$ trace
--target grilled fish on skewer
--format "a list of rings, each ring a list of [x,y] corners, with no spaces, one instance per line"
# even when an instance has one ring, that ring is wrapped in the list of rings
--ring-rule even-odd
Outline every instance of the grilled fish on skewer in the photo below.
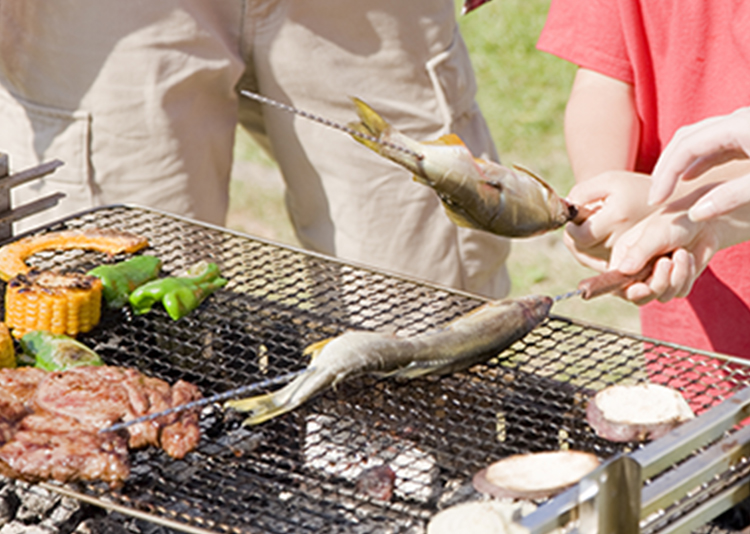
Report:
[[[455,135],[445,136],[434,142],[421,143],[397,131],[365,103],[354,98],[362,122],[344,125],[246,90],[241,90],[243,96],[345,132],[375,151],[412,171],[416,179],[435,190],[453,221],[460,225],[482,230],[506,237],[528,237],[555,229],[570,221],[579,224],[592,212],[589,208],[572,205],[560,198],[548,184],[534,174],[519,167],[513,170],[496,163],[474,158],[462,141]]]
[[[463,370],[493,357],[529,332],[546,318],[553,302],[549,296],[530,296],[518,299],[489,302],[453,321],[439,331],[408,337],[399,337],[391,334],[363,331],[352,331],[332,339],[312,344],[305,352],[311,354],[312,359],[307,372],[273,393],[244,399],[228,401],[224,406],[251,413],[244,423],[250,425],[258,424],[294,409],[324,390],[348,378],[368,373],[411,378],[428,374],[446,374]]]
[[[391,335],[373,332],[353,332],[309,346],[305,352],[317,357],[315,361],[329,367],[322,373],[314,373],[315,366],[267,379],[159,412],[113,425],[99,432],[113,432],[175,413],[230,399],[272,386],[295,380],[290,384],[274,393],[225,403],[226,407],[266,414],[265,420],[286,412],[303,403],[306,399],[298,400],[306,394],[308,398],[347,377],[370,372],[401,375],[406,377],[429,373],[436,374],[458,371],[485,360],[509,346],[543,321],[554,302],[577,296],[590,299],[627,286],[643,273],[628,275],[613,271],[581,281],[577,290],[553,297],[532,296],[514,300],[498,301],[486,304],[455,320],[441,331],[412,338],[399,338]],[[286,405],[269,414],[284,402],[283,395],[290,402],[296,399],[294,406]],[[427,355],[425,345],[438,347]],[[337,354],[344,358],[341,362],[334,361]],[[253,425],[261,422],[260,415]],[[403,354],[394,352],[403,349]]]
[[[352,129],[377,139],[377,143],[363,136],[352,137],[379,154],[410,170],[417,181],[432,188],[438,195],[448,215],[457,225],[486,231],[506,237],[529,237],[555,229],[576,218],[578,210],[556,194],[548,184],[530,172],[519,167],[510,169],[497,163],[475,158],[457,135],[449,134],[431,142],[418,142],[395,129],[370,107],[359,99],[354,98],[361,121],[348,125]],[[393,145],[404,147],[409,150],[394,150]]]

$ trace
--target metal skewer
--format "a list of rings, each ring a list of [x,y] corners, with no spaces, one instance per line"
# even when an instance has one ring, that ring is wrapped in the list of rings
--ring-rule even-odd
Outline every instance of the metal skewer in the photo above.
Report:
[[[354,129],[331,120],[277,101],[254,92],[247,90],[241,90],[240,94],[251,99],[303,117],[327,126],[344,132],[352,136],[360,138],[367,141],[373,142],[386,147],[403,152],[419,160],[423,160],[424,156],[406,147],[382,140],[377,137],[360,132]]]
[[[264,388],[288,382],[300,375],[309,372],[312,368],[306,368],[300,370],[257,382],[208,397],[176,406],[159,412],[143,416],[127,421],[115,424],[99,430],[98,433],[115,432],[137,424],[146,422],[176,413],[201,407],[212,403],[229,399],[239,395],[243,395]]]

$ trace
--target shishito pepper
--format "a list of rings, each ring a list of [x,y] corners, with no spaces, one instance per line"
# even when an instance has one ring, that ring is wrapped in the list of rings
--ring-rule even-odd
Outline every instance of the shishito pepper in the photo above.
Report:
[[[72,338],[62,334],[56,334],[45,331],[32,331],[22,336],[20,343],[24,353],[34,358],[34,366],[47,371],[61,371],[79,366],[104,365],[98,354],[86,346]]]
[[[128,302],[128,298],[132,291],[143,284],[157,277],[161,267],[161,260],[153,256],[143,255],[112,265],[101,265],[86,273],[99,278],[102,282],[103,288],[102,292],[109,308],[120,308]]]
[[[129,297],[129,301],[136,314],[143,314],[149,312],[154,304],[159,301],[172,319],[177,320],[183,317],[198,307],[204,299],[217,289],[226,285],[227,280],[221,277],[218,266],[214,263],[199,262],[188,269],[184,275],[175,277],[169,277],[151,281],[134,290]]]

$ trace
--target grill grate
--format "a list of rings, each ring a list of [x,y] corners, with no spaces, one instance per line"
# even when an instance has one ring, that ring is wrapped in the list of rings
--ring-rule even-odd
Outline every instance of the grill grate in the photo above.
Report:
[[[171,520],[184,527],[230,533],[345,532],[422,532],[428,519],[440,508],[478,497],[471,486],[471,476],[489,463],[511,454],[565,448],[592,451],[604,460],[637,444],[614,444],[596,437],[585,421],[585,402],[592,393],[611,384],[650,380],[680,389],[698,414],[723,401],[747,383],[747,367],[723,358],[665,345],[553,316],[497,358],[470,371],[438,379],[429,377],[409,382],[364,378],[345,383],[286,415],[253,428],[241,427],[242,416],[210,406],[200,419],[204,434],[198,449],[179,462],[152,448],[133,452],[131,477],[116,491],[98,483],[76,484],[67,487],[101,502]],[[99,353],[108,365],[134,366],[145,373],[173,382],[181,378],[197,384],[205,396],[305,367],[303,347],[351,328],[387,330],[403,335],[433,330],[483,302],[472,296],[422,284],[145,209],[119,206],[98,209],[51,226],[49,230],[94,226],[132,231],[150,238],[151,253],[163,259],[165,274],[174,274],[201,258],[217,262],[230,282],[188,317],[174,323],[160,307],[143,316],[107,309],[98,328],[80,339]],[[366,469],[385,463],[397,474],[393,498],[386,503],[358,492],[356,483]],[[87,269],[111,259],[92,251],[67,251],[35,255],[29,262],[42,268]]]

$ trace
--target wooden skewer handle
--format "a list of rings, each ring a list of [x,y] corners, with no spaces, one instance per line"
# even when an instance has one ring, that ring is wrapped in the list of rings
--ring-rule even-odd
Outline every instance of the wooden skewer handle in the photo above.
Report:
[[[635,274],[625,274],[619,271],[609,271],[593,277],[582,280],[578,286],[581,298],[586,300],[628,287],[632,283],[646,280],[650,275],[652,271],[654,262],[649,262],[645,267]]]

